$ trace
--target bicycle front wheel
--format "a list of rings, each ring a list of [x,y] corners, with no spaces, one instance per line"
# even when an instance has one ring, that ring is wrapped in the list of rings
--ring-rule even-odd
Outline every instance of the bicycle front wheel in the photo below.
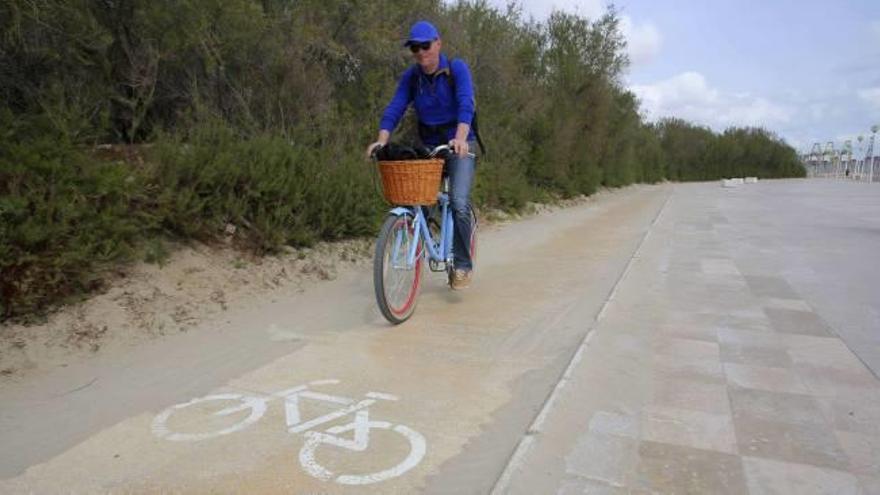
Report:
[[[390,323],[399,324],[407,320],[414,312],[420,287],[423,257],[422,241],[417,241],[412,215],[391,215],[383,223],[377,242],[374,260],[374,286],[377,303],[382,314]],[[413,263],[406,262],[414,242],[419,242]]]

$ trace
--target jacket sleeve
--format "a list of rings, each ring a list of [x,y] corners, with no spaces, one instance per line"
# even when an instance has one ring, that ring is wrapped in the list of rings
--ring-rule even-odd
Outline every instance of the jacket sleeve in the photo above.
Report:
[[[471,125],[475,111],[475,97],[471,74],[468,66],[462,59],[456,59],[452,61],[452,70],[454,74],[455,84],[456,98],[458,105],[458,122]]]
[[[390,132],[394,131],[409,105],[412,101],[412,97],[410,89],[410,79],[412,76],[412,66],[403,73],[399,82],[395,93],[386,108],[380,122],[380,129]]]

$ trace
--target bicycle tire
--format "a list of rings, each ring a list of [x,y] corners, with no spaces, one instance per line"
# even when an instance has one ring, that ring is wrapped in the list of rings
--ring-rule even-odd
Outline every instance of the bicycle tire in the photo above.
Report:
[[[412,229],[412,215],[389,215],[383,223],[377,240],[374,258],[374,288],[377,304],[383,316],[391,323],[396,325],[402,323],[411,317],[415,309],[421,285],[423,258],[423,247],[421,238],[417,249],[415,261],[412,269],[397,269],[391,258],[396,235],[403,227],[404,240],[414,238],[415,233]],[[390,272],[396,273],[403,272],[411,272],[397,287],[389,287],[387,277]],[[403,241],[398,250],[398,259],[402,255],[405,259],[412,245]]]

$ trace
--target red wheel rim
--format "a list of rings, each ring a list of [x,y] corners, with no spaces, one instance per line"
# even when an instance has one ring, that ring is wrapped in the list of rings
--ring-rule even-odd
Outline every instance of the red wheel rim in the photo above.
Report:
[[[388,307],[392,314],[396,316],[402,316],[406,315],[415,303],[417,293],[421,278],[421,270],[423,254],[421,244],[417,249],[414,266],[415,274],[407,296],[401,307],[395,307],[389,302]],[[399,226],[400,222],[405,222],[407,217],[401,217],[395,225],[395,231]],[[410,234],[414,234],[413,225],[409,223],[406,227]]]

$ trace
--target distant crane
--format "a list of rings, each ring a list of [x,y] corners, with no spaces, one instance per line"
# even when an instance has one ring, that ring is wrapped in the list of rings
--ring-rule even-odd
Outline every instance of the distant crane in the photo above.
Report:
[[[843,148],[840,152],[840,165],[844,170],[845,177],[849,178],[854,175],[853,164],[852,165],[853,158],[852,141],[847,139],[844,143]]]
[[[863,146],[864,136],[862,135],[857,136],[858,148],[857,156],[859,157],[856,162],[856,171],[855,175],[857,180],[861,180],[865,175],[865,162],[863,152],[862,154]]]
[[[827,178],[828,175],[836,177],[838,172],[837,168],[838,164],[838,159],[833,140],[826,143],[823,153],[823,157],[822,161],[823,165],[823,172]]]
[[[799,155],[801,162],[811,177],[839,178],[844,177],[871,182],[880,181],[880,152],[875,153],[875,143],[880,147],[880,142],[877,141],[877,134],[880,129],[880,125],[873,125],[870,129],[872,134],[867,138],[862,135],[857,136],[857,149],[854,148],[852,139],[844,141],[840,149],[836,149],[834,141],[827,141],[823,147],[821,142],[814,142],[810,151]]]
[[[814,177],[819,176],[819,168],[822,161],[822,153],[821,144],[818,142],[814,143],[810,152],[808,156],[807,161],[812,171],[812,174]]]
[[[868,175],[868,181],[873,183],[874,170],[878,164],[876,158],[878,157],[874,157],[874,147],[876,135],[880,127],[879,125],[875,125],[870,128],[872,133],[864,158],[864,159],[869,168]]]

